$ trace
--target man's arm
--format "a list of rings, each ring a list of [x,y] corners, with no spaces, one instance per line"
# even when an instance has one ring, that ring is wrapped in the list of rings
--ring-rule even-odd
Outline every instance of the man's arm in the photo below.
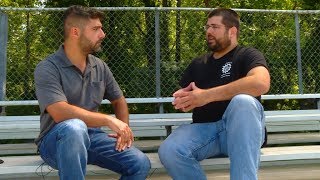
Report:
[[[219,87],[209,89],[205,92],[203,96],[205,96],[209,97],[209,99],[207,103],[215,101],[229,100],[236,95],[241,94],[247,94],[252,96],[255,97],[259,96],[268,92],[270,87],[270,75],[268,71],[265,67],[261,66],[259,66],[252,69],[248,72],[247,76],[238,80],[222,86],[217,86]]]
[[[246,77],[240,79],[225,85],[220,86],[208,89],[201,89],[197,87],[193,82],[187,87],[183,89],[176,91],[173,95],[176,99],[172,102],[176,109],[180,109],[186,112],[198,107],[202,106],[211,102],[229,100],[236,95],[241,94],[247,94],[256,97],[261,95],[267,93],[270,87],[270,75],[267,69],[263,66],[259,66],[254,68],[249,71]]]
[[[125,123],[113,116],[100,113],[96,112],[92,112],[76,106],[68,104],[67,102],[62,101],[49,105],[46,109],[47,111],[56,123],[69,119],[78,118],[85,122],[88,127],[96,127],[107,126],[116,133],[117,140],[116,149],[120,151],[125,149],[126,147],[130,147],[133,139],[133,134],[127,123]],[[123,115],[117,115],[117,117],[121,117]],[[126,108],[125,111],[129,111]]]
[[[61,101],[57,102],[50,105],[46,108],[47,111],[56,123],[62,122],[62,121],[70,119],[76,118],[80,119],[85,122],[88,127],[94,127],[109,126],[112,121],[117,121],[117,119],[109,115],[104,114],[96,112],[92,112],[76,106],[66,103],[68,102]]]
[[[125,123],[129,126],[129,113],[127,103],[124,97],[122,95],[122,97],[112,101],[111,102],[112,105],[115,113],[116,118],[117,118]],[[128,140],[126,145],[125,146],[129,147],[131,146],[133,141],[134,141],[133,133],[132,132],[127,136],[129,136],[129,140]],[[109,134],[109,136],[113,137],[118,138],[118,135],[116,134]],[[123,148],[122,150],[124,150]]]
[[[113,107],[115,114],[116,117],[122,121],[129,125],[129,113],[127,103],[124,97],[122,95],[122,97],[113,101],[111,101],[111,103]]]

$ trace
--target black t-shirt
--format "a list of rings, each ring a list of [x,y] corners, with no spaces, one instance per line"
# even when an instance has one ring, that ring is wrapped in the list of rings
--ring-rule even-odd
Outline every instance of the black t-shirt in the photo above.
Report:
[[[245,77],[250,70],[255,67],[259,66],[263,66],[267,68],[266,60],[261,52],[253,48],[237,47],[222,57],[218,59],[214,59],[211,53],[195,58],[187,68],[184,73],[180,82],[180,86],[184,87],[188,86],[191,82],[195,82],[196,86],[203,89],[206,89],[223,85],[244,77]],[[193,123],[215,122],[221,119],[230,101],[230,100],[224,101],[213,102],[205,105],[201,107],[198,107],[193,110]],[[256,98],[260,100],[260,96]]]

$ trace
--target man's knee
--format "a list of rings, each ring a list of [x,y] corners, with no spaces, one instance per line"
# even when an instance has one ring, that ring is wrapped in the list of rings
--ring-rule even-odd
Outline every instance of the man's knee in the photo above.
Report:
[[[143,154],[139,156],[140,170],[140,171],[145,172],[149,172],[149,171],[151,168],[151,164],[149,159],[146,155],[142,153]]]
[[[160,158],[161,163],[165,165],[165,166],[169,165],[173,163],[175,163],[175,161],[183,156],[186,156],[187,153],[185,151],[177,142],[173,142],[169,140],[165,140],[160,146],[158,150],[159,160]]]
[[[69,120],[63,121],[61,125],[63,126],[63,129],[60,131],[59,136],[64,142],[69,144],[73,144],[76,146],[85,143],[87,146],[89,142],[89,136],[87,131],[87,127],[85,123],[82,120],[78,119],[71,119]]]
[[[82,120],[78,119],[68,119],[70,120],[66,120],[62,122],[60,122],[64,124],[64,129],[67,130],[65,133],[70,133],[71,135],[74,134],[83,133],[87,133],[87,127],[86,125]]]
[[[75,119],[71,119],[63,121],[62,123],[64,123],[70,127],[74,128],[83,129],[87,129],[87,125],[81,120],[76,118]]]
[[[250,95],[244,94],[240,94],[235,96],[231,99],[231,100],[226,111],[231,110],[237,112],[239,112],[251,110],[252,112],[256,112],[260,114],[263,110],[263,108],[260,102],[254,97]]]
[[[240,94],[238,95],[237,95],[232,98],[230,103],[233,104],[242,105],[246,106],[254,103],[255,99],[253,96],[245,94]]]
[[[240,95],[235,96],[231,101],[224,115],[225,119],[228,119],[227,124],[227,128],[230,129],[234,129],[243,130],[250,127],[250,128],[257,127],[253,129],[260,129],[264,123],[264,119],[263,108],[260,102],[253,97],[249,95],[244,94],[240,94]],[[239,129],[239,127],[243,128]]]
[[[164,161],[166,161],[166,158],[170,156],[168,155],[174,153],[175,150],[172,149],[174,149],[173,145],[174,146],[172,143],[167,140],[165,140],[160,146],[158,150],[158,154],[161,162]]]
[[[151,168],[151,164],[149,159],[145,154],[141,152],[141,153],[136,154],[135,159],[131,162],[135,162],[128,166],[128,167],[123,174],[128,176],[137,175],[143,175],[147,176],[148,173]]]

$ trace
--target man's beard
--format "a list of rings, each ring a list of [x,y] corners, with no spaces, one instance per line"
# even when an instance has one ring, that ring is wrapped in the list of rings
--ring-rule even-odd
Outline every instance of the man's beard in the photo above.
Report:
[[[218,39],[214,38],[215,42],[215,44],[213,45],[210,44],[208,39],[206,39],[208,47],[212,52],[218,52],[222,51],[227,48],[227,47],[231,45],[231,42],[230,37],[229,39],[227,35],[225,35],[222,39],[216,40]]]
[[[84,36],[83,35],[80,39],[80,46],[83,52],[87,54],[94,53],[98,52],[102,50],[101,45],[102,40],[96,41],[98,42],[94,43]]]

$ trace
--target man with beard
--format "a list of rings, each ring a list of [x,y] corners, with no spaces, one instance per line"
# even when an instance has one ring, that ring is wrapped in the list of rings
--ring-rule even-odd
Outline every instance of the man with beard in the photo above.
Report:
[[[101,21],[103,17],[103,13],[95,9],[81,6],[71,6],[64,12],[64,42],[61,46],[58,51],[48,57],[37,65],[34,75],[35,79],[36,93],[39,103],[41,113],[40,122],[40,135],[35,141],[42,159],[49,165],[59,171],[60,179],[75,179],[80,180],[85,178],[87,164],[94,164],[121,174],[121,179],[146,179],[150,168],[150,162],[147,156],[139,150],[132,146],[133,138],[133,133],[128,125],[129,117],[127,104],[122,92],[119,87],[106,63],[90,54],[101,50],[101,43],[105,36],[102,27]],[[109,99],[115,112],[115,117],[98,112],[98,108],[103,99]],[[116,133],[108,135],[99,128],[105,125]]]
[[[239,27],[240,21],[237,13],[230,9],[218,8],[209,13],[206,24],[204,28],[206,32],[206,39],[208,46],[212,52],[194,59],[185,71],[180,82],[181,88],[173,94],[174,100],[172,103],[175,109],[179,109],[185,112],[193,110],[193,123],[181,126],[174,131],[161,145],[158,152],[161,161],[171,177],[176,180],[193,179],[206,179],[205,173],[201,167],[199,161],[208,158],[218,156],[228,156],[230,160],[230,179],[250,180],[257,179],[257,175],[260,159],[260,149],[266,138],[265,129],[265,120],[263,108],[260,102],[260,97],[269,90],[270,84],[270,77],[264,56],[257,50],[253,48],[238,47]]]

